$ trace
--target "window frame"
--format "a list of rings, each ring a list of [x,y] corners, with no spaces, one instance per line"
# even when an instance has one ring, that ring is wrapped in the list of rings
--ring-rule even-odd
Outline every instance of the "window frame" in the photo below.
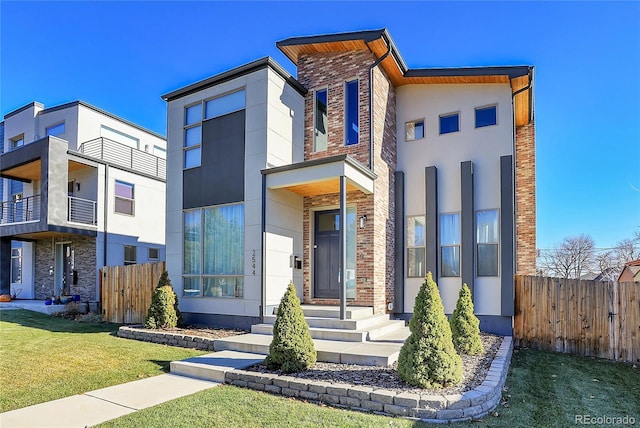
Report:
[[[411,215],[406,217],[406,226],[405,230],[406,234],[406,278],[424,278],[426,274],[426,214],[421,214],[419,215]],[[422,245],[410,245],[411,240],[409,231],[410,225],[410,219],[415,218],[423,218],[424,235]],[[419,268],[417,273],[411,274],[411,270],[416,271],[415,267],[410,270],[410,250],[414,250],[414,262],[415,260],[415,250],[420,250],[421,248],[423,252],[422,257],[423,266],[421,271]],[[415,242],[415,225],[414,227],[414,244]]]
[[[500,211],[497,207],[492,209],[487,209],[477,210],[475,213],[476,234],[475,239],[476,275],[478,277],[500,277],[500,243],[501,239],[500,232]],[[496,214],[496,226],[497,240],[489,242],[479,242],[478,235],[479,237],[479,230],[478,213],[495,212]],[[495,274],[479,274],[480,264],[480,256],[479,247],[482,246],[495,246],[496,250],[496,257]]]
[[[498,105],[497,103],[476,107],[474,109],[474,125],[475,129],[477,129],[489,127],[498,125]],[[478,126],[477,114],[478,110],[486,110],[491,108],[493,108],[495,112],[495,123],[486,125]]]
[[[345,81],[343,86],[344,96],[344,140],[343,142],[345,147],[358,145],[360,141],[360,79],[356,77]],[[358,129],[357,134],[356,141],[350,143],[348,138],[349,132],[349,124],[350,120],[349,107],[348,103],[352,101],[348,94],[348,85],[355,83],[357,92],[355,97],[356,109],[355,113],[356,115],[355,122]]]
[[[45,135],[48,136],[57,136],[62,135],[66,132],[66,128],[65,121],[61,121],[45,128]],[[63,131],[55,134],[51,134],[51,130],[59,127],[61,126]]]
[[[425,138],[425,118],[420,118],[422,119],[418,119],[410,121],[405,122],[405,141],[408,142],[417,141],[421,140]],[[415,125],[419,123],[423,124],[422,125],[422,137],[418,138],[415,137]],[[409,124],[414,124],[414,137],[410,140],[408,133],[408,125],[411,125]]]
[[[182,297],[189,298],[212,298],[235,299],[245,299],[245,280],[246,274],[245,257],[246,249],[244,245],[246,219],[245,202],[233,203],[214,205],[183,210],[182,229],[182,265],[181,276],[183,281],[182,292]],[[242,231],[242,272],[241,274],[207,274],[203,273],[205,269],[205,211],[214,208],[221,208],[230,206],[242,206],[243,210],[242,214],[243,218]],[[185,250],[186,244],[184,232],[185,228],[185,214],[191,212],[199,212],[199,238],[198,249],[199,247],[198,273],[185,273]],[[235,281],[235,291],[233,296],[225,295],[205,295],[204,289],[206,280],[212,280],[216,278],[224,279],[233,277]],[[192,292],[186,295],[185,283],[188,281],[196,281],[198,286],[197,293]],[[238,293],[237,282],[240,277],[241,283],[241,293]],[[188,290],[196,290],[192,288]]]
[[[137,264],[137,246],[127,244],[123,244],[123,262],[124,266],[133,265],[133,264]],[[127,249],[133,249],[133,251],[134,259],[131,259],[127,260]]]
[[[457,278],[461,277],[461,212],[457,211],[458,212],[452,212],[440,213],[439,218],[439,254],[440,272],[440,276],[446,278]],[[448,244],[443,244],[443,233],[444,229],[442,224],[444,216],[450,216],[452,215],[457,215],[458,219],[457,224],[458,243]],[[443,259],[443,250],[448,248],[457,249],[457,275],[445,275]]]
[[[201,100],[198,102],[187,105],[184,107],[183,134],[183,140],[182,144],[183,154],[183,161],[182,166],[183,170],[186,170],[199,167],[201,166],[202,152],[201,154],[202,146],[202,123],[204,119],[205,101]],[[200,140],[199,144],[187,145],[187,133],[189,129],[200,128]],[[200,119],[187,124],[187,109],[200,105]],[[200,151],[199,162],[196,164],[191,166],[187,166],[187,152],[191,151],[196,150]]]
[[[453,133],[460,132],[461,125],[460,127],[461,114],[460,111],[456,111],[458,112],[453,112],[442,114],[439,115],[439,121],[438,119],[439,127],[439,135],[445,135]],[[452,131],[443,132],[442,125],[442,119],[447,118],[453,117],[454,116],[458,117],[457,118],[457,129]]]
[[[10,151],[17,149],[20,147],[24,146],[25,142],[24,139],[25,141],[24,133],[23,133],[9,139],[9,145]],[[16,143],[21,142],[20,145]]]
[[[148,252],[147,256],[148,260],[159,260],[160,256],[160,249],[155,247],[148,247]],[[155,257],[151,255],[152,251],[155,251],[156,253]]]
[[[328,90],[328,86],[325,86],[314,89],[313,94],[313,152],[324,152],[328,150],[328,139],[329,135],[328,128],[329,119],[328,110],[328,104],[329,100],[328,96],[329,92]],[[318,113],[317,102],[317,94],[320,92],[325,92],[326,100],[325,109],[326,107],[326,124],[327,128],[324,135],[326,136],[325,147],[319,150],[317,142],[318,141],[317,128]]]
[[[135,184],[116,179],[114,181],[114,213],[117,214],[129,216],[135,216]],[[116,190],[118,184],[130,186],[132,198],[117,195]],[[118,211],[117,202],[119,200],[131,202],[131,212],[126,212]]]

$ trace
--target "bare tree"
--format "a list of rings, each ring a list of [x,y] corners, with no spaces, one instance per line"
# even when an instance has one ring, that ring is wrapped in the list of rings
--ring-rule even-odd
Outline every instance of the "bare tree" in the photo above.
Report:
[[[579,278],[593,266],[596,260],[595,255],[595,244],[592,237],[588,235],[582,234],[582,235],[564,238],[562,242],[551,250],[541,255],[541,267],[550,275],[562,278]]]

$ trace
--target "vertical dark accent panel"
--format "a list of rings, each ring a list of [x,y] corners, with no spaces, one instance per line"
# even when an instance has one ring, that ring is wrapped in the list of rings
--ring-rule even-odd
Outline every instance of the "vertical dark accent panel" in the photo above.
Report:
[[[439,240],[438,229],[438,210],[437,177],[437,168],[434,166],[425,167],[425,186],[426,216],[425,220],[426,224],[426,271],[431,272],[434,280],[437,281],[439,272],[438,267],[438,244]]]
[[[474,268],[475,228],[474,195],[473,170],[473,163],[470,161],[465,161],[461,163],[461,275],[462,283],[466,283],[475,299],[474,286],[475,269]]]
[[[202,141],[201,166],[183,171],[183,208],[190,208],[244,201],[245,151],[245,110],[204,121],[202,125]]]
[[[500,182],[501,186],[500,235],[501,240],[500,244],[501,300],[501,315],[506,316],[514,316],[514,213],[513,172],[512,159],[512,155],[500,156]]]
[[[340,215],[339,252],[340,256],[339,265],[339,281],[340,287],[339,291],[340,303],[340,319],[345,320],[347,315],[346,308],[346,260],[347,262],[346,251],[347,241],[346,234],[347,224],[346,220],[347,214],[347,197],[346,176],[340,176]]]
[[[395,272],[394,289],[394,313],[404,313],[404,288],[405,242],[404,238],[405,222],[404,224],[405,214],[404,174],[401,170],[394,173],[395,179],[395,227],[394,252],[395,264],[394,268]]]
[[[0,241],[0,294],[10,294],[10,283],[11,261],[11,239],[7,238],[1,238]]]

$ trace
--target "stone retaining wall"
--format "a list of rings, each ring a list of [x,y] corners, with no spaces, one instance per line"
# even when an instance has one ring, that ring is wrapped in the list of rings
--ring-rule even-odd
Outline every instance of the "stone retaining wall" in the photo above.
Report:
[[[117,332],[118,337],[168,345],[172,346],[176,346],[214,352],[214,339],[197,336],[186,335],[175,333],[165,332],[161,330],[157,331],[133,327],[121,326]]]
[[[328,405],[422,420],[428,422],[461,422],[484,417],[498,405],[506,378],[513,349],[512,337],[505,337],[492,363],[487,376],[480,386],[461,394],[443,395],[416,394],[380,389],[376,389],[366,386],[355,386],[303,379],[289,376],[280,376],[268,373],[259,373],[241,370],[232,370],[225,373],[225,383],[261,391],[323,403]]]

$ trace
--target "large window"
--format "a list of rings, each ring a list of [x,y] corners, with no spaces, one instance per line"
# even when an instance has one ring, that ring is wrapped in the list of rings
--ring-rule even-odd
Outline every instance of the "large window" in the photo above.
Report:
[[[475,127],[477,128],[495,125],[497,124],[497,108],[494,104],[494,106],[484,107],[475,109]]]
[[[451,213],[449,214],[441,214],[440,219],[441,272],[441,276],[446,277],[456,277],[460,276],[460,213]]]
[[[327,93],[327,89],[315,90],[315,106],[314,115],[315,119],[314,140],[314,151],[323,151],[327,150],[328,138]]]
[[[183,167],[187,169],[201,166],[202,138],[202,121],[225,115],[245,108],[245,90],[243,89],[211,99],[198,102],[198,103],[185,108],[184,133],[184,142],[183,146],[184,152]]]
[[[124,245],[124,266],[129,265],[136,264],[137,262],[137,247],[135,246],[128,245]]]
[[[345,145],[351,145],[358,144],[359,140],[359,82],[356,78],[356,80],[346,82],[345,87]]]
[[[115,212],[121,214],[134,215],[135,202],[134,199],[134,185],[132,184],[117,180],[115,182]]]
[[[10,283],[22,283],[22,248],[11,248],[11,274]]]
[[[406,135],[406,141],[412,141],[422,139],[424,138],[424,119],[413,121],[405,123]]]
[[[61,135],[65,133],[65,124],[66,123],[62,122],[55,125],[46,128],[46,135],[49,136],[57,136]]]
[[[459,131],[459,113],[454,113],[450,114],[442,115],[439,118],[439,127],[440,125],[439,133],[442,134],[450,133]]]
[[[184,226],[183,295],[197,297],[221,297],[242,298],[244,293],[244,204],[234,204],[187,211],[184,214]]]
[[[426,273],[425,270],[425,247],[426,237],[425,216],[412,216],[407,218],[407,277],[424,277]]]
[[[476,219],[477,265],[477,276],[498,276],[499,232],[499,221],[498,210],[485,210],[476,212]]]

